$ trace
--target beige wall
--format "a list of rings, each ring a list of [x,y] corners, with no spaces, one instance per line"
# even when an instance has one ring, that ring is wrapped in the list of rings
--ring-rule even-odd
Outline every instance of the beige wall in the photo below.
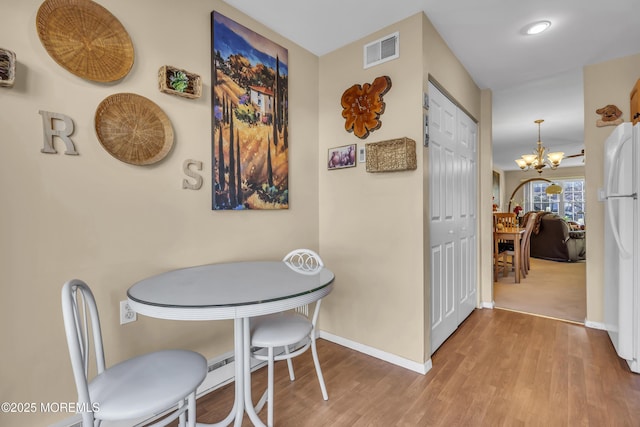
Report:
[[[492,136],[492,91],[485,89],[481,94],[480,146],[479,161],[478,161],[480,173],[479,181],[480,185],[479,216],[479,222],[478,227],[480,239],[479,255],[480,255],[478,274],[479,274],[479,302],[483,307],[492,308],[494,303],[493,294],[493,218],[492,211],[493,179]],[[505,198],[501,195],[501,200]]]
[[[424,324],[422,256],[422,200],[420,196],[422,165],[419,161],[418,170],[392,173],[366,173],[364,162],[355,168],[329,171],[323,166],[320,170],[320,250],[327,256],[329,265],[335,266],[336,280],[332,297],[323,304],[322,329],[334,334],[420,363],[424,362],[421,339]],[[367,143],[407,136],[417,142],[417,153],[421,153],[422,106],[421,17],[417,15],[320,58],[319,121],[320,135],[319,156],[326,158],[328,148],[355,143],[360,147]],[[340,102],[343,92],[354,84],[370,83],[382,74],[389,76],[393,85],[384,97],[385,111],[381,117],[382,127],[363,140],[345,131]],[[363,69],[363,44],[400,30],[400,58],[368,69]]]
[[[604,323],[603,302],[604,267],[603,263],[604,253],[604,204],[598,200],[598,190],[603,188],[603,166],[604,142],[613,130],[613,127],[597,127],[596,122],[600,117],[594,110],[613,103],[624,112],[622,118],[626,121],[630,121],[630,105],[629,96],[632,88],[640,76],[640,54],[630,56],[585,67],[584,72],[585,126],[585,170],[587,194],[587,221],[589,229],[587,243],[587,320],[595,322]]]
[[[425,218],[427,214],[425,193],[427,182],[425,166],[429,150],[422,148],[423,94],[426,90],[428,76],[433,75],[463,105],[479,117],[480,92],[422,13],[418,14],[320,58],[320,156],[326,156],[328,148],[349,144],[362,144],[407,136],[417,142],[418,170],[390,173],[366,173],[364,163],[355,168],[335,171],[320,170],[320,247],[336,270],[336,285],[332,296],[323,307],[322,329],[339,336],[422,364],[429,359],[428,267],[425,258],[425,241],[428,237]],[[355,84],[369,83],[382,74],[390,76],[393,86],[384,97],[386,105],[381,127],[363,141],[344,130],[344,120],[341,116],[340,98],[344,90]],[[400,31],[400,58],[365,70],[362,65],[363,45],[396,31]]]
[[[217,0],[194,0],[179,4],[166,0],[106,0],[99,2],[117,16],[129,32],[135,48],[135,63],[129,75],[116,84],[97,84],[74,76],[55,63],[42,46],[35,31],[35,17],[42,0],[24,0],[2,9],[1,46],[16,52],[18,63],[15,87],[0,89],[0,123],[3,151],[0,170],[0,277],[0,340],[1,344],[0,401],[27,402],[72,402],[76,400],[61,315],[60,292],[63,282],[74,277],[85,279],[93,287],[99,304],[108,364],[147,351],[168,346],[191,348],[210,358],[233,349],[232,322],[175,322],[141,317],[135,323],[119,326],[118,302],[126,298],[126,289],[137,280],[168,269],[211,262],[244,259],[278,259],[292,248],[303,246],[318,249],[318,58]],[[290,49],[290,209],[286,211],[218,212],[211,211],[211,139],[210,12],[215,9]],[[93,127],[95,108],[106,96],[119,92],[134,92],[155,101],[171,119],[175,133],[175,146],[167,158],[157,165],[145,167],[130,166],[111,157],[98,143]],[[57,154],[43,154],[41,109],[70,115],[76,126],[72,137],[80,156],[64,156],[64,143],[56,141]],[[203,97],[192,101],[158,92],[157,73],[161,65],[173,65],[203,76]],[[0,415],[1,426],[46,425],[74,414],[39,413],[31,415]],[[182,165],[185,158],[203,161],[204,186],[200,191],[182,190]]]

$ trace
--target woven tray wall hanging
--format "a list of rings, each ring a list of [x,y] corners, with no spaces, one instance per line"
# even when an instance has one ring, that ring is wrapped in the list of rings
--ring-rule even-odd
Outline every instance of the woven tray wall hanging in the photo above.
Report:
[[[134,50],[130,37],[120,21],[101,5],[89,0],[46,0],[41,4],[36,17],[37,32],[43,46],[55,62],[73,74],[86,79],[98,82],[111,82],[121,79],[129,73],[134,61]]]
[[[163,159],[169,152],[173,146],[174,136],[172,127],[169,119],[160,107],[145,97],[131,93],[118,93],[105,98],[99,105],[95,114],[95,128],[98,139],[107,152],[119,160],[134,165],[150,165]]]

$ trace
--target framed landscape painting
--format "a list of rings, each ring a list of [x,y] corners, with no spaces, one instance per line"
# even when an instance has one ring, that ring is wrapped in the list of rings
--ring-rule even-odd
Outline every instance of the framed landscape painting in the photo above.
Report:
[[[211,13],[212,33],[212,210],[289,209],[288,181],[288,50],[215,11]]]

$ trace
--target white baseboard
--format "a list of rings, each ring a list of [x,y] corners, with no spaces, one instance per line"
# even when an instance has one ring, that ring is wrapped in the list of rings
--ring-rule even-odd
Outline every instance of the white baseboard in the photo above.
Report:
[[[606,326],[605,324],[600,322],[596,322],[590,321],[585,319],[584,325],[586,326],[584,327],[588,327],[593,329],[606,330]]]
[[[431,370],[432,366],[431,358],[423,364],[418,363],[387,352],[352,341],[332,334],[324,331],[320,331],[319,337],[354,350],[385,361],[404,368],[424,375]]]
[[[495,302],[493,301],[489,301],[491,302],[482,302],[481,304],[481,308],[494,309],[495,307]]]

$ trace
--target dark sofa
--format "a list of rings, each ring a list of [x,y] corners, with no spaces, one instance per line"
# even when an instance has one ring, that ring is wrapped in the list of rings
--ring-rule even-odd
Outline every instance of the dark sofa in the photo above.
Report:
[[[573,262],[586,259],[586,233],[584,230],[576,231],[572,231],[570,225],[562,218],[555,214],[544,212],[539,216],[530,238],[530,254],[532,257],[556,261]]]

